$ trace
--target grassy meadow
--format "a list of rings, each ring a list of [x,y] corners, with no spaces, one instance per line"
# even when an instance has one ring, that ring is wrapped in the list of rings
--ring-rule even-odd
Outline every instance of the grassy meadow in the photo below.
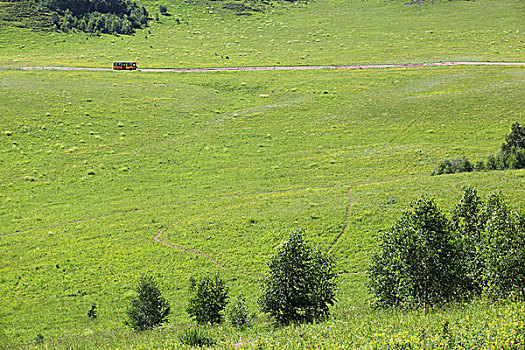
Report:
[[[131,36],[92,36],[82,33],[49,33],[0,24],[0,68],[0,92],[0,348],[181,348],[176,336],[190,323],[186,310],[188,278],[192,275],[219,272],[230,287],[232,296],[244,292],[254,315],[253,327],[240,332],[226,324],[208,329],[223,348],[407,348],[409,344],[415,348],[513,348],[515,340],[525,341],[525,304],[517,302],[457,304],[429,312],[370,309],[366,285],[368,254],[375,249],[379,232],[388,228],[410,202],[424,192],[433,195],[445,211],[461,196],[462,186],[474,185],[482,196],[501,190],[514,208],[525,210],[525,170],[498,171],[429,176],[441,159],[463,156],[476,161],[496,152],[514,121],[524,122],[525,69],[517,67],[437,67],[404,69],[231,72],[196,73],[20,71],[17,66],[81,66],[108,67],[114,59],[138,59],[140,67],[204,67],[309,64],[393,63],[474,60],[525,61],[523,1],[430,2],[420,7],[387,2],[326,1],[280,6],[252,16],[238,16],[222,11],[218,2],[207,7],[181,3],[143,1],[152,12],[161,2],[172,15]],[[266,260],[286,235],[296,228],[304,229],[312,243],[333,253],[340,274],[338,298],[331,321],[319,324],[275,329],[255,307]],[[153,274],[173,307],[168,326],[137,335],[123,325],[125,310],[140,274]],[[93,321],[85,315],[96,302],[99,317]],[[161,241],[181,247],[184,252],[153,241],[157,232]],[[44,343],[35,344],[35,335],[42,334]]]

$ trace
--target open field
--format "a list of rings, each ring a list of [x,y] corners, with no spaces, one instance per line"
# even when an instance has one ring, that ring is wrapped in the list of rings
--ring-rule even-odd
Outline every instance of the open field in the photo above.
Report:
[[[50,337],[121,327],[121,318],[135,281],[141,273],[152,273],[160,279],[174,308],[172,322],[187,322],[184,310],[187,278],[195,272],[220,271],[231,285],[233,294],[245,289],[254,301],[258,292],[257,280],[264,271],[264,261],[287,233],[301,226],[318,246],[329,249],[343,229],[350,200],[348,188],[354,201],[346,234],[332,248],[340,272],[353,274],[341,277],[340,304],[366,307],[367,299],[363,286],[368,252],[373,249],[378,230],[387,228],[409,202],[423,192],[434,194],[443,207],[459,197],[462,185],[473,184],[484,194],[501,189],[515,206],[523,208],[524,171],[489,172],[437,177],[428,176],[440,158],[463,155],[473,159],[485,157],[498,147],[511,122],[521,119],[525,70],[518,68],[446,68],[363,71],[179,73],[173,74],[130,72],[2,72],[2,125],[2,232],[1,236],[3,329],[10,342],[30,339],[38,329]],[[186,249],[204,252],[228,268],[223,269],[200,255],[183,253],[155,242],[152,237],[163,228],[161,239]],[[84,314],[93,301],[100,307],[100,319],[91,323]]]
[[[32,346],[37,331],[45,337],[41,348],[179,348],[176,336],[186,324],[187,280],[191,275],[219,271],[231,288],[232,297],[244,291],[253,312],[267,258],[290,231],[303,227],[312,243],[334,254],[341,285],[332,320],[323,324],[273,330],[266,316],[258,314],[253,327],[240,332],[226,325],[210,329],[224,347],[272,348],[339,347],[386,348],[390,341],[426,337],[434,349],[444,338],[442,321],[449,320],[451,333],[477,348],[510,348],[505,340],[525,338],[523,302],[492,304],[480,301],[429,312],[371,310],[365,285],[368,254],[375,249],[379,230],[385,230],[420,193],[431,193],[446,211],[459,198],[462,185],[474,185],[483,196],[501,190],[514,208],[525,210],[525,170],[495,171],[430,177],[433,167],[444,157],[464,156],[476,161],[496,152],[513,122],[524,123],[525,71],[522,67],[430,67],[365,70],[269,71],[180,73],[89,71],[38,71],[0,69],[0,347]],[[59,65],[108,67],[113,59],[136,58],[142,67],[205,67],[271,65],[418,62],[465,60],[523,61],[523,1],[480,1],[437,2],[420,8],[393,3],[350,1],[319,2],[280,8],[248,18],[178,4],[168,10],[173,14],[150,28],[131,37],[32,32],[25,28],[0,27],[0,67]],[[122,325],[124,312],[136,282],[142,273],[155,275],[172,306],[170,324],[162,329],[135,335]],[[92,321],[85,316],[92,303],[97,303],[99,317]],[[460,346],[444,342],[443,348]],[[157,2],[146,2],[152,10]]]

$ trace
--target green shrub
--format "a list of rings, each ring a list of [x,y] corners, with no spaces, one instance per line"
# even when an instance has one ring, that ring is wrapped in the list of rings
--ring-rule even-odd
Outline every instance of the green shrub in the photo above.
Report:
[[[455,159],[455,161],[456,173],[465,172],[469,172],[473,171],[474,167],[470,161],[466,158],[458,157],[460,158]]]
[[[60,16],[55,12],[54,11],[51,15],[51,21],[53,24],[53,25],[57,27],[60,26]]]
[[[192,346],[196,346],[200,347],[207,346],[207,347],[215,345],[216,341],[203,329],[199,327],[192,327],[184,330],[179,336],[179,340],[182,344]]]
[[[222,313],[228,302],[228,290],[224,282],[217,273],[213,278],[209,276],[201,276],[198,280],[192,277],[190,280],[190,293],[189,304],[187,308],[188,313],[198,324],[206,324],[204,323],[214,324],[222,322],[223,317]]]
[[[497,165],[496,158],[494,155],[490,155],[487,160],[486,164],[485,165],[485,169],[488,170],[495,170],[497,169]]]
[[[334,271],[334,263],[331,257],[317,249],[309,247],[301,231],[294,231],[271,258],[267,265],[269,269],[263,283],[262,295],[259,301],[263,312],[268,313],[280,324],[288,324],[292,322],[312,322],[325,319],[329,316],[329,307],[335,304],[336,278]]]
[[[96,319],[97,318],[96,305],[97,304],[93,303],[87,313],[87,317],[92,319]]]
[[[496,170],[504,170],[508,168],[508,166],[507,162],[509,154],[501,151],[497,153],[495,157],[495,164]]]
[[[431,175],[435,175],[448,174],[453,173],[452,164],[450,160],[448,159],[443,159],[433,171]]]
[[[153,328],[167,321],[170,311],[170,306],[166,299],[162,295],[154,280],[151,276],[141,276],[136,289],[137,296],[132,299],[129,307],[126,312],[128,318],[124,323],[136,330],[142,331]]]
[[[132,24],[129,20],[125,19],[124,18],[122,26],[121,31],[122,34],[129,35],[133,33],[134,32]]]
[[[483,161],[484,160],[480,160],[478,161],[477,161],[474,167],[474,171],[481,171],[485,170],[485,165]]]
[[[447,159],[442,160],[434,170],[431,175],[451,174],[455,173],[466,172],[470,172],[474,170],[474,167],[470,161],[467,158],[460,157],[451,160]]]
[[[511,127],[511,132],[505,136],[505,141],[501,147],[501,151],[508,153],[510,153],[512,149],[525,149],[525,126],[520,126],[519,122],[515,122]]]
[[[525,149],[520,149],[514,148],[508,153],[507,164],[508,168],[513,169],[521,169],[525,168]]]
[[[44,340],[44,337],[39,331],[36,336],[33,339],[33,343],[34,341],[35,345],[39,345],[43,344]]]
[[[236,301],[230,304],[228,310],[227,308],[227,313],[228,319],[232,325],[236,328],[242,329],[247,326],[248,322],[248,310],[245,297],[241,293],[238,297]]]
[[[372,257],[369,273],[369,285],[377,306],[426,307],[457,299],[461,293],[460,272],[458,257],[458,249],[455,244],[449,220],[437,207],[432,199],[422,196],[382,235],[378,251]]]
[[[501,145],[500,150],[495,156],[491,155],[487,161],[486,170],[520,169],[525,168],[525,126],[520,126],[518,121],[511,126],[511,132],[505,136],[505,142]]]

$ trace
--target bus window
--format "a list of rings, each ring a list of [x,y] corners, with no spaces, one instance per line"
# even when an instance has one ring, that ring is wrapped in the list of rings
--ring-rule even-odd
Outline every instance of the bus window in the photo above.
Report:
[[[113,70],[136,70],[137,68],[137,63],[133,61],[114,61],[113,64]]]

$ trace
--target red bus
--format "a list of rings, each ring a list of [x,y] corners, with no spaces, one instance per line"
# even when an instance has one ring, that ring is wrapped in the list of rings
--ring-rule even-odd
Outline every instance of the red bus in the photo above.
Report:
[[[113,70],[136,70],[137,68],[137,62],[135,61],[114,61],[113,64]]]

